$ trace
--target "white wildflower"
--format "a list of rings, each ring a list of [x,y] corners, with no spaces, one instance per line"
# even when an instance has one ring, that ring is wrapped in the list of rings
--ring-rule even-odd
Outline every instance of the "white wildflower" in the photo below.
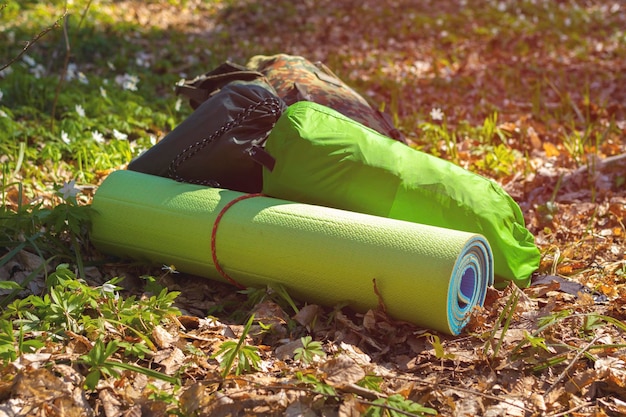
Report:
[[[171,273],[175,274],[179,273],[179,272],[174,265],[165,265],[165,263],[162,267],[162,270],[166,271],[166,273]]]
[[[64,143],[69,145],[71,143],[71,139],[69,137],[68,133],[64,131],[62,131],[61,134],[61,139]]]
[[[150,136],[149,134],[149,141],[152,146],[153,146],[157,143],[157,139],[155,135],[151,134]]]
[[[78,104],[75,106],[75,110],[79,117],[84,118],[85,116],[85,111],[82,105]]]
[[[0,77],[4,77],[9,75],[13,72],[13,68],[12,67],[8,67],[0,71]]]
[[[137,91],[137,85],[139,81],[138,77],[134,75],[125,74],[122,76],[118,75],[115,79],[116,83],[121,86],[124,90],[135,91]]]
[[[44,76],[46,71],[44,66],[40,64],[35,65],[37,66],[31,67],[32,68],[28,71],[32,74],[33,74],[36,79],[38,79]]]
[[[107,296],[112,296],[115,300],[119,299],[119,293],[115,290],[118,290],[116,286],[108,282],[104,283],[101,287],[101,291],[102,295]]]
[[[93,139],[98,143],[104,143],[104,139],[103,134],[96,130],[91,132],[92,136]]]
[[[67,67],[65,78],[68,81],[75,79],[77,70],[77,65],[74,63],[69,63]]]
[[[116,129],[114,129],[113,132],[113,136],[118,140],[126,140],[128,139],[128,135],[119,131]]]
[[[443,120],[444,116],[444,115],[443,111],[439,108],[432,108],[430,112],[430,117],[435,121],[439,121]]]
[[[150,62],[152,58],[152,55],[141,51],[135,56],[135,61],[137,65],[145,68],[149,68],[151,64]]]
[[[8,114],[5,111],[1,110],[0,111],[0,117],[5,118],[9,118]]]
[[[78,79],[80,83],[85,85],[89,84],[89,81],[86,75],[82,72],[78,72]]]
[[[100,93],[103,98],[107,98],[107,93],[106,89],[105,89],[102,87],[100,87]]]
[[[65,182],[61,188],[60,187],[59,192],[62,196],[64,200],[67,200],[76,196],[80,190],[76,187],[76,183],[75,180],[72,180],[68,182]]]
[[[22,58],[23,61],[27,63],[26,64],[32,67],[33,67],[36,65],[36,61],[31,57],[27,55],[24,55]]]
[[[180,111],[182,103],[182,99],[180,98],[178,98],[175,103],[175,111],[178,112]],[[0,98],[1,100],[1,96],[0,94]]]

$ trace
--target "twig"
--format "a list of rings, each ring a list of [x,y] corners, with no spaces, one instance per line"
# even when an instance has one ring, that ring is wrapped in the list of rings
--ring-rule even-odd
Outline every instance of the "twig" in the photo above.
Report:
[[[500,402],[525,411],[528,412],[534,412],[534,410],[528,408],[508,400],[509,399],[504,399],[500,396],[493,395],[474,390],[459,387],[446,384],[436,384],[439,386],[449,389],[464,392],[470,394],[477,395],[489,399]]]
[[[557,413],[548,415],[545,417],[562,417],[570,414],[584,407],[589,406],[593,404],[592,402],[587,402],[574,407],[562,412]]]
[[[405,380],[409,381],[414,382],[420,385],[433,387],[431,386],[435,385],[439,387],[474,395],[493,400],[515,407],[530,413],[534,412],[534,410],[528,408],[508,400],[509,399],[504,399],[500,396],[493,395],[474,390],[448,384],[442,383],[433,383],[426,381],[407,377],[397,376],[396,375],[395,379]]]
[[[355,394],[372,401],[378,399],[386,397],[382,393],[363,387],[353,383],[344,385],[337,389],[343,392]]]
[[[525,411],[531,413],[535,411],[524,406],[520,405],[500,396],[493,395],[482,392],[475,390],[438,382],[433,384],[433,383],[421,380],[399,376],[396,376],[396,378],[402,380],[406,380],[417,383],[421,385],[428,386],[432,387],[434,385],[443,388],[483,397],[492,400],[500,402]]]
[[[31,46],[35,44],[38,40],[44,36],[49,32],[53,30],[59,26],[59,22],[66,17],[68,11],[65,11],[62,16],[58,19],[50,26],[45,29],[41,32],[35,37],[31,40],[26,42],[26,44],[20,53],[12,59],[6,64],[0,67],[0,72],[9,67],[23,56]]]
[[[544,395],[545,396],[554,389],[559,382],[563,379],[582,355],[589,350],[590,347],[594,345],[596,341],[600,338],[600,335],[596,335],[583,349],[579,350],[575,356],[572,361],[545,392]]]
[[[568,180],[572,178],[590,171],[601,172],[605,170],[609,170],[613,165],[617,168],[624,168],[626,165],[626,153],[624,153],[604,158],[599,158],[587,164],[582,166],[568,174],[566,177]]]
[[[377,297],[378,303],[378,307],[382,312],[386,314],[387,312],[386,306],[382,296],[378,288],[376,278],[372,278],[373,285],[373,289]]]
[[[81,27],[86,17],[88,11],[92,3],[92,0],[89,0],[87,4],[84,9],[77,27],[77,29],[78,31]]]

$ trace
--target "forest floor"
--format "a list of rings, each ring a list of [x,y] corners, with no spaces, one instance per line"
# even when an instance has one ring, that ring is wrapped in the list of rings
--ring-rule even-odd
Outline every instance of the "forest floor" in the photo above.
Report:
[[[176,413],[183,415],[317,415],[568,416],[626,416],[626,24],[626,8],[617,1],[435,1],[391,0],[264,2],[241,0],[206,2],[138,2],[126,0],[108,3],[110,18],[176,35],[186,55],[195,57],[167,70],[196,76],[202,64],[228,59],[243,63],[254,54],[288,53],[322,61],[375,105],[384,106],[414,146],[497,181],[521,207],[527,225],[541,251],[541,264],[528,288],[489,289],[484,307],[477,310],[461,336],[449,336],[392,319],[377,309],[361,314],[348,308],[307,305],[298,299],[295,311],[274,293],[255,298],[227,285],[173,271],[160,271],[134,264],[110,263],[91,268],[87,281],[102,282],[113,276],[125,276],[125,292],[142,294],[144,282],[137,277],[153,273],[161,286],[180,293],[174,304],[183,312],[155,327],[150,336],[154,351],[140,363],[181,379],[180,386],[128,370],[119,378],[103,378],[93,390],[82,390],[84,369],[68,366],[94,344],[84,336],[72,331],[62,345],[23,356],[6,368],[0,391],[0,416],[25,415],[23,410],[39,410],[40,415],[84,415],[131,416]],[[242,316],[256,314],[245,344],[255,347],[260,359],[257,369],[223,377],[219,358],[212,356],[227,341],[237,341],[246,330]],[[167,36],[142,38],[140,29],[134,40],[158,61],[173,39]],[[307,334],[321,345],[302,346]],[[433,109],[441,109],[443,121],[432,120]],[[95,191],[104,174],[89,183]],[[296,353],[309,352],[311,357],[295,359]]]

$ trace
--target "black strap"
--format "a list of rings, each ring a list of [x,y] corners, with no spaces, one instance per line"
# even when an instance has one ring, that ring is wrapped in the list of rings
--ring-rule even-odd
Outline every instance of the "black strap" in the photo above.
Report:
[[[225,62],[215,69],[190,80],[185,80],[176,86],[175,91],[177,95],[182,95],[190,99],[190,103],[193,109],[195,109],[212,95],[229,83],[235,81],[254,81],[265,76],[261,73],[256,71],[252,71],[240,65],[229,62]]]

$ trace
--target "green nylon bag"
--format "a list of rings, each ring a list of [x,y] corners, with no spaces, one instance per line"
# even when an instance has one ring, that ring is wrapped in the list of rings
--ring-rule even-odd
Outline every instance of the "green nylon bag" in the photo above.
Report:
[[[528,286],[531,274],[539,265],[540,255],[531,233],[526,229],[522,213],[516,202],[494,181],[468,171],[450,162],[419,151],[387,137],[327,107],[311,102],[299,102],[290,106],[279,119],[266,141],[265,149],[275,160],[274,170],[263,169],[263,193],[273,197],[353,211],[480,234],[487,238],[493,250],[496,286],[501,287],[512,281],[522,288]]]

